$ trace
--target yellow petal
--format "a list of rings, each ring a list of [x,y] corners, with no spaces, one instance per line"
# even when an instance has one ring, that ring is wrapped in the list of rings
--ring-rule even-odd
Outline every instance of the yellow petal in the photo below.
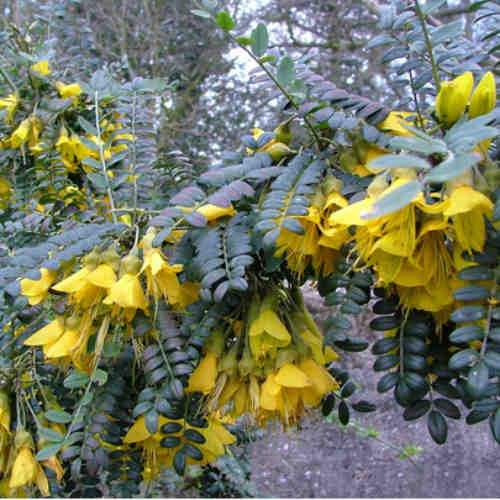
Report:
[[[215,386],[217,374],[217,358],[215,354],[211,352],[208,352],[201,360],[194,372],[190,375],[187,391],[190,392],[201,392],[207,395]]]
[[[51,74],[51,70],[50,69],[48,60],[41,60],[31,66],[31,70],[43,76],[47,76]]]
[[[312,359],[306,359],[301,362],[299,366],[301,371],[306,374],[311,383],[312,386],[321,397],[330,392],[338,390],[339,386],[338,382],[333,378],[326,368],[317,363]]]
[[[260,405],[264,410],[274,411],[278,409],[278,403],[280,396],[281,389],[281,385],[277,383],[275,379],[275,375],[269,374],[266,380],[262,385],[261,390]]]
[[[30,448],[26,447],[22,447],[15,458],[10,477],[9,488],[17,488],[31,484],[35,481],[37,473],[37,463]]]
[[[67,329],[64,333],[57,341],[46,348],[45,353],[48,358],[54,358],[68,356],[70,355],[77,345],[80,339],[80,335],[77,330]]]
[[[221,207],[214,205],[210,204],[206,204],[198,208],[196,211],[201,214],[206,218],[208,222],[210,222],[222,217],[227,216],[232,216],[236,214],[236,211],[232,205],[228,207]]]
[[[363,226],[370,222],[366,219],[361,218],[361,214],[367,212],[371,211],[373,201],[368,198],[365,198],[331,214],[329,218],[329,224],[340,224],[348,226],[354,225],[357,226]]]
[[[123,439],[123,442],[129,444],[144,441],[152,436],[147,429],[145,424],[145,420],[143,416],[140,416],[135,422],[129,430]]]
[[[270,335],[280,341],[284,343],[289,343],[291,339],[290,334],[285,326],[274,311],[267,309],[262,312],[259,316],[260,326]],[[250,336],[255,335],[255,330],[250,329]]]
[[[31,336],[26,340],[24,341],[24,345],[33,346],[39,346],[49,344],[54,342],[58,340],[64,332],[64,323],[62,318],[58,318],[44,327],[39,330]]]
[[[37,469],[35,481],[38,488],[40,492],[43,496],[49,496],[50,492],[48,480],[42,467],[38,464]]]
[[[20,282],[22,294],[28,297],[30,305],[35,305],[43,301],[47,294],[50,287],[54,281],[56,276],[56,273],[45,268],[40,269],[41,278],[38,280],[33,280],[25,278]]]
[[[89,268],[85,267],[75,273],[53,286],[53,290],[66,293],[73,293],[77,291],[83,287],[86,283],[86,278],[90,272]]]
[[[296,366],[290,363],[287,363],[281,367],[277,374],[275,378],[276,383],[282,386],[292,388],[303,388],[312,385],[307,375]]]
[[[147,310],[147,302],[138,276],[132,274],[126,273],[111,287],[106,298],[102,303],[109,304],[116,304],[123,308],[139,309]]]
[[[65,99],[78,96],[81,94],[81,86],[77,83],[69,84],[65,84],[61,82],[56,82],[56,87],[58,91],[61,98]]]
[[[393,111],[376,127],[381,130],[390,134],[400,136],[410,136],[414,134],[406,128],[405,129],[405,125],[413,125],[416,115],[415,113],[399,111]],[[413,117],[413,122],[406,119],[410,117]]]
[[[112,287],[116,282],[117,278],[115,273],[111,266],[107,264],[101,264],[87,276],[87,281],[94,285],[99,287],[108,289]]]
[[[461,186],[454,189],[453,190],[450,196],[448,204],[444,211],[444,215],[450,217],[459,214],[471,211],[475,209],[479,209],[483,213],[491,217],[493,210],[493,204],[489,198],[480,192],[468,186]]]
[[[496,104],[496,89],[495,80],[492,72],[488,71],[483,77],[472,94],[469,109],[469,116],[472,118],[488,113],[494,109]]]
[[[439,120],[448,126],[453,125],[463,114],[467,105],[474,81],[472,73],[469,70],[453,80],[441,82],[441,87],[436,99],[436,112]]]

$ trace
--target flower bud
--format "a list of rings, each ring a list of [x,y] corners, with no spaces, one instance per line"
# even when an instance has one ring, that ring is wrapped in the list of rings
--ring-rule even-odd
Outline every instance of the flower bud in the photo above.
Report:
[[[450,81],[442,81],[441,88],[437,96],[435,105],[438,118],[442,123],[448,127],[452,126],[463,114],[467,105],[473,85],[473,77],[472,72],[468,71]]]
[[[492,72],[488,71],[483,77],[472,94],[469,110],[469,117],[474,118],[481,115],[487,114],[495,108],[496,100],[496,93],[495,80]]]

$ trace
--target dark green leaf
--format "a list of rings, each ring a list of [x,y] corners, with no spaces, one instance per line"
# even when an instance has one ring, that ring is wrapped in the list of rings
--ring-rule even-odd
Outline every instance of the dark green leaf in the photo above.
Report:
[[[437,444],[441,445],[445,443],[447,438],[447,424],[445,418],[437,411],[434,410],[428,413],[427,424],[429,432],[432,438]]]

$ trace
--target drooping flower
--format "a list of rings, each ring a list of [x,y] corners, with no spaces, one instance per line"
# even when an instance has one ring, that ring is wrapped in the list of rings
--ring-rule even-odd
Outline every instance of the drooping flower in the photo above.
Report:
[[[489,198],[480,192],[469,186],[464,186],[466,185],[453,188],[449,197],[449,202],[444,211],[444,215],[451,218],[455,234],[457,241],[462,249],[470,253],[473,251],[482,251],[485,243],[486,235],[485,223],[484,216],[491,217],[494,208],[493,204]]]
[[[14,445],[14,459],[10,475],[8,486],[10,489],[14,490],[35,484],[38,488],[43,496],[48,496],[50,492],[47,478],[41,466],[36,460],[32,451],[33,446],[32,439],[29,433],[23,430],[17,430]]]
[[[144,470],[144,479],[148,480],[157,476],[162,467],[171,467],[175,455],[188,441],[184,434],[185,430],[196,430],[204,439],[204,443],[197,443],[196,447],[202,452],[202,457],[199,461],[187,456],[186,463],[203,465],[211,462],[226,452],[226,446],[233,444],[236,439],[215,416],[207,416],[207,426],[203,428],[195,427],[183,419],[172,420],[162,416],[159,417],[159,427],[160,431],[153,435],[147,430],[144,417],[142,416],[136,420],[123,439],[124,444],[138,444],[143,448],[145,465]],[[161,447],[160,442],[166,436],[161,433],[161,428],[168,423],[177,423],[179,431],[167,434],[179,439],[178,445],[169,448]]]
[[[49,270],[45,268],[41,268],[40,271],[41,276],[40,279],[36,280],[25,278],[20,281],[21,293],[28,298],[30,305],[36,305],[42,302],[47,297],[49,289],[56,279],[57,273]]]
[[[269,297],[260,304],[252,304],[252,311],[249,316],[253,318],[249,325],[249,332],[248,330],[250,348],[254,358],[258,360],[269,354],[273,355],[278,348],[287,346],[291,340],[290,333],[279,317],[273,309],[273,298]]]
[[[42,130],[42,122],[34,115],[31,116],[23,120],[12,133],[8,140],[9,147],[14,149],[18,148],[27,143],[30,148],[37,148],[40,134]]]
[[[109,305],[115,304],[122,308],[134,311],[138,309],[141,309],[146,312],[148,305],[138,275],[133,273],[125,273],[110,289],[107,296],[102,303]]]
[[[206,394],[208,394],[215,386],[217,374],[217,355],[213,352],[209,351],[204,356],[195,370],[190,376],[188,386],[186,390],[189,392],[200,392]]]
[[[0,100],[0,109],[5,109],[6,113],[5,118],[5,123],[8,124],[12,123],[16,111],[19,103],[19,98],[17,94],[12,93],[6,97]]]

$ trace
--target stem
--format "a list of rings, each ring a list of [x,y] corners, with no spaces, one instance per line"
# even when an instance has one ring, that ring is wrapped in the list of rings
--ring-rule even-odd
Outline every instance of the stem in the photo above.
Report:
[[[434,58],[433,49],[432,45],[428,31],[424,13],[420,7],[419,0],[415,0],[415,11],[419,19],[420,23],[424,36],[425,43],[430,59],[432,69],[432,73],[437,92],[439,92],[441,86],[439,74],[437,65]]]
[[[234,42],[241,48],[256,62],[282,93],[289,101],[295,109],[299,110],[299,106],[294,99],[284,87],[280,84],[276,78],[272,73],[265,65],[265,63],[262,63],[259,58],[254,55],[247,47],[239,43],[237,39],[232,34],[228,33],[230,39]],[[322,140],[312,124],[309,120],[307,116],[302,116],[303,120],[307,127],[310,131],[316,142],[319,150],[322,146]]]
[[[132,108],[132,119],[131,126],[133,138],[132,145],[132,161],[130,166],[130,170],[133,181],[133,207],[132,224],[135,225],[137,217],[138,194],[138,190],[137,179],[135,173],[137,157],[136,142],[136,116],[137,94],[135,91],[133,95]]]
[[[416,89],[414,85],[413,73],[411,69],[409,71],[410,84],[414,101],[415,105],[415,110],[416,110],[421,129],[424,130],[424,122],[420,107],[418,100]]]
[[[6,81],[9,86],[13,92],[18,93],[18,90],[16,86],[6,71],[0,66],[0,73]]]
[[[481,346],[480,355],[480,359],[483,359],[484,355],[485,355],[488,338],[489,332],[490,332],[493,312],[493,302],[496,295],[497,283],[495,278],[495,283],[492,288],[491,293],[491,298],[488,309],[487,319],[487,323],[486,327],[485,336]]]
[[[99,111],[98,94],[98,90],[95,93],[95,122],[96,128],[98,135],[98,141],[99,155],[104,178],[105,179],[106,187],[107,192],[111,209],[111,213],[112,219],[115,224],[118,222],[117,217],[115,211],[115,205],[110,182],[107,172],[106,162],[104,156],[103,141],[101,137],[101,133]]]

